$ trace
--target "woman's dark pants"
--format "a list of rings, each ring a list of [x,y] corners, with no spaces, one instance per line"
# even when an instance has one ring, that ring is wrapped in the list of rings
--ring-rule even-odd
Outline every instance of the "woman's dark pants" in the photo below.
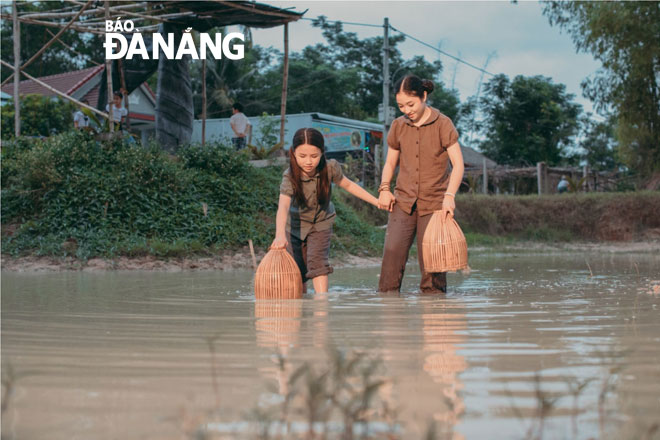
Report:
[[[395,204],[393,210],[389,215],[385,241],[384,252],[378,289],[381,292],[400,291],[401,285],[410,249],[416,234],[417,236],[417,250],[420,269],[422,276],[419,290],[424,293],[446,293],[446,273],[425,273],[422,251],[422,241],[424,232],[431,218],[431,214],[422,216],[418,215],[418,211],[413,206],[413,212],[409,215]]]

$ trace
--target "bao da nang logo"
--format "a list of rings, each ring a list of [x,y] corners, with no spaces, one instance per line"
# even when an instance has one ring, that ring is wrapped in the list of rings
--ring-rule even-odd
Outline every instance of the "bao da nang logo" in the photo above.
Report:
[[[104,46],[106,59],[118,59],[122,58],[131,59],[135,56],[139,56],[145,59],[158,59],[161,49],[167,59],[179,59],[188,54],[194,59],[207,59],[207,51],[211,52],[213,58],[218,59],[225,57],[232,60],[244,59],[244,45],[236,42],[232,46],[232,41],[237,40],[244,42],[244,35],[240,33],[229,33],[223,37],[220,33],[213,34],[213,39],[209,33],[199,33],[199,51],[194,42],[190,27],[183,32],[177,48],[175,44],[175,33],[162,34],[158,33],[152,33],[151,55],[148,50],[143,37],[134,26],[131,20],[121,21],[119,17],[116,21],[106,20],[106,30]],[[123,33],[132,33],[128,39]]]

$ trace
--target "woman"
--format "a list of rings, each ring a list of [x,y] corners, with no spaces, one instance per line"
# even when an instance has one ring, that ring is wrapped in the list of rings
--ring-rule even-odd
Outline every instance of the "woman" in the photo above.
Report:
[[[426,104],[428,96],[434,89],[433,82],[409,74],[395,84],[397,105],[404,115],[394,120],[388,135],[388,153],[379,190],[379,207],[390,211],[386,235],[379,287],[380,292],[399,291],[411,245],[417,234],[418,259],[422,276],[420,288],[423,293],[446,293],[446,273],[426,273],[422,253],[422,239],[432,213],[437,210],[445,210],[453,215],[455,206],[454,198],[463,177],[464,165],[456,129],[449,118]],[[400,167],[395,189],[392,195],[390,183],[397,165]],[[452,166],[449,172],[449,160]]]

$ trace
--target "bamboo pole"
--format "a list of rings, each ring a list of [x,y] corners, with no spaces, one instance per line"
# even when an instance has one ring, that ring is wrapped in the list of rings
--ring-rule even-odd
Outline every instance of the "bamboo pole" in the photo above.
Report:
[[[43,26],[60,28],[64,25],[58,23],[54,23],[45,21],[35,20],[19,17],[19,21],[29,24],[43,25]],[[77,30],[81,32],[97,34],[101,35],[105,35],[105,30],[101,28],[98,29],[75,25],[71,25],[69,29]],[[12,18],[5,14],[1,14],[0,18]]]
[[[232,1],[216,0],[212,0],[213,2],[218,3],[231,8],[244,10],[256,14],[271,16],[281,17],[286,19],[291,20],[291,14],[282,13],[271,11],[257,10],[254,6],[250,7],[239,4]]]
[[[66,26],[65,26],[47,43],[36,53],[27,61],[19,68],[23,69],[30,65],[33,62],[49,47],[58,40],[61,35],[67,30],[94,0],[88,0],[81,9]],[[6,84],[13,77],[13,72],[10,76],[3,81],[1,85]]]
[[[23,14],[21,17],[34,19],[51,18],[62,18],[74,15],[76,11],[71,11],[69,12],[44,12]],[[141,3],[135,3],[116,6],[109,8],[112,12],[116,11],[128,14],[127,9],[139,9],[145,7],[147,3],[143,2]],[[95,8],[87,11],[86,15],[91,14],[97,15],[100,14],[104,14],[104,8]],[[83,2],[73,1],[68,2],[79,6],[84,4]]]
[[[289,46],[288,23],[284,23],[284,52],[283,75],[281,106],[280,136],[280,143],[284,142],[285,129],[286,111],[287,92],[288,86],[288,77],[289,55]]]
[[[30,75],[25,72],[21,71],[20,73],[27,78],[31,80],[52,92],[82,107],[86,108],[95,113],[105,118],[108,118],[108,113],[105,113],[95,108],[83,103],[60,91],[56,89],[44,82]],[[0,59],[0,64],[14,70],[14,66]]]
[[[12,1],[13,17],[13,29],[14,51],[14,73],[20,72],[20,50],[21,46],[20,33],[20,24],[18,16],[17,0]],[[19,89],[20,75],[15,73],[14,78],[13,94],[15,115],[15,135],[16,137],[20,136],[21,127],[20,124],[20,110]]]
[[[118,64],[118,67],[120,75],[120,84],[126,95],[125,97],[125,106],[127,111],[126,122],[126,128],[129,132],[131,127],[130,124],[130,111],[129,102],[128,98],[129,92],[126,86],[125,77],[125,72],[123,63],[121,58],[117,60]]]
[[[110,59],[106,59],[105,64],[107,87],[108,112],[109,116],[108,123],[110,133],[114,132],[113,104],[112,72],[112,64]],[[105,0],[105,14],[106,20],[109,20],[110,15],[110,11],[109,0]]]
[[[201,137],[202,141],[202,146],[206,145],[205,144],[205,138],[207,111],[207,106],[206,73],[206,59],[203,59],[202,62],[202,132]]]
[[[79,56],[83,57],[86,55],[84,55],[67,44],[61,40],[58,40],[59,43],[63,45],[63,46]],[[96,66],[100,66],[103,65],[93,60],[90,59],[86,61]],[[50,29],[46,29],[46,31],[52,36],[56,35],[50,30]]]

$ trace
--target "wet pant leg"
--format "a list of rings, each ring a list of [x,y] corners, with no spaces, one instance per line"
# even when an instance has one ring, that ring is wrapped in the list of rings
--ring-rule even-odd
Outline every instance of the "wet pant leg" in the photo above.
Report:
[[[422,293],[446,293],[446,272],[436,273],[429,273],[425,271],[423,258],[422,245],[423,237],[432,216],[433,215],[430,214],[417,217],[417,246],[418,260],[422,277],[420,284],[420,289]]]
[[[410,215],[405,212],[395,204],[393,210],[389,215],[384,247],[384,251],[378,288],[378,291],[383,292],[400,291],[400,289],[410,248],[414,239],[417,226],[417,212],[415,211]]]

